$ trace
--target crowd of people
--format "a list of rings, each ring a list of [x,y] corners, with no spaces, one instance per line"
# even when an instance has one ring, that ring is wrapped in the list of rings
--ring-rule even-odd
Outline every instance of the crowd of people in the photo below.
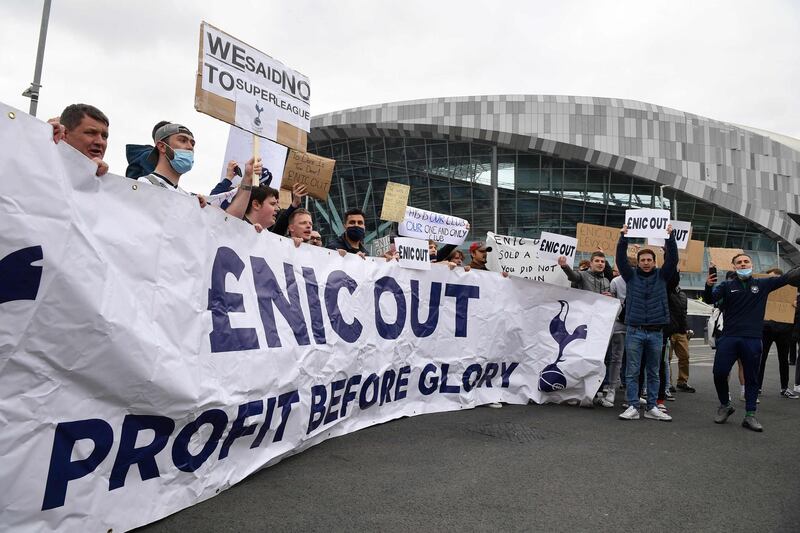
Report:
[[[613,269],[602,250],[596,251],[574,271],[563,256],[557,261],[574,288],[619,299],[621,304],[606,354],[606,376],[594,404],[613,409],[618,389],[626,391],[619,419],[628,420],[643,418],[661,421],[672,421],[664,402],[674,400],[677,392],[695,393],[689,382],[689,338],[692,334],[687,322],[687,295],[681,290],[677,245],[670,225],[666,230],[663,266],[658,267],[653,249],[637,248],[635,260],[628,257],[627,227],[622,226]],[[782,398],[797,399],[800,388],[800,366],[797,362],[798,315],[793,325],[763,320],[769,293],[786,285],[800,286],[800,267],[785,273],[773,268],[769,277],[753,277],[751,257],[744,253],[733,256],[727,278],[719,283],[713,264],[706,281],[704,300],[721,310],[723,328],[719,328],[712,376],[720,404],[713,421],[722,425],[735,411],[727,380],[735,362],[739,364],[740,399],[746,403],[742,427],[759,432],[764,428],[755,416],[762,388],[766,361],[773,343],[777,347]],[[296,245],[323,246],[320,233],[314,229],[312,213],[300,206],[307,190],[301,185],[293,186],[291,205],[279,210],[279,191],[269,186],[272,176],[257,157],[245,163],[244,174],[237,161],[230,161],[220,182],[208,196],[196,195],[201,208],[211,204],[252,225],[258,233],[265,230],[292,238]],[[153,145],[128,145],[127,177],[186,195],[191,194],[180,187],[180,178],[192,169],[196,138],[189,129],[182,125],[162,120],[152,130]],[[63,140],[97,164],[97,177],[106,174],[110,167],[103,161],[109,138],[109,121],[105,114],[90,104],[72,104],[59,117],[50,120],[55,143]],[[429,240],[429,257],[433,263],[466,270],[487,270],[486,263],[491,247],[480,241],[469,246],[470,262],[466,263],[466,254],[454,245],[439,247]],[[344,212],[344,232],[327,243],[326,248],[365,257],[366,216],[356,208]],[[674,381],[669,369],[673,354],[678,360],[678,374]],[[789,365],[796,365],[794,389],[789,387]],[[383,256],[388,260],[396,258],[393,248]]]

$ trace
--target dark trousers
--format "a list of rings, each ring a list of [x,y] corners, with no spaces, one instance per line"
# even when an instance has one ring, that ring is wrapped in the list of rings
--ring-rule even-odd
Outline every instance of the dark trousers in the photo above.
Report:
[[[762,389],[766,363],[773,341],[777,347],[781,390],[788,388],[789,371],[788,356],[789,358],[790,345],[792,341],[791,332],[776,332],[771,329],[763,329],[762,343],[763,347],[758,377],[758,383],[759,389]]]
[[[714,382],[720,404],[726,406],[729,402],[729,393],[728,380],[730,372],[737,359],[741,360],[745,381],[745,398],[747,411],[756,411],[758,391],[758,373],[762,350],[761,339],[757,338],[728,336],[724,334],[717,342],[717,346],[713,368]]]

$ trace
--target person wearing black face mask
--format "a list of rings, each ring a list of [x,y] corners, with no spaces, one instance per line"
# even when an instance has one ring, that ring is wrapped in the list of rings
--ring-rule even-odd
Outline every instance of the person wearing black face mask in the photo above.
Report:
[[[359,254],[363,257],[367,256],[367,251],[363,244],[365,236],[365,217],[364,212],[357,208],[353,208],[345,212],[344,217],[344,222],[345,232],[328,243],[326,248],[336,250],[343,256],[347,253]]]

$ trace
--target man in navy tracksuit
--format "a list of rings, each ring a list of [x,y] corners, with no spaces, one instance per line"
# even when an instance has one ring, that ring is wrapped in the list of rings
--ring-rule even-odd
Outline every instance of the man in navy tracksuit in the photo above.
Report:
[[[766,278],[752,278],[752,260],[747,254],[737,254],[731,260],[736,272],[736,277],[714,286],[716,274],[709,274],[705,288],[705,300],[711,304],[717,303],[722,310],[724,323],[722,335],[717,344],[713,370],[714,381],[720,404],[714,422],[722,425],[735,410],[730,404],[728,378],[731,368],[737,359],[741,360],[745,379],[746,414],[741,426],[754,431],[763,432],[763,427],[754,416],[756,409],[759,384],[758,379],[760,361],[762,349],[762,326],[769,292],[789,284],[796,285],[800,282],[800,268],[796,268],[781,276]]]
[[[626,371],[626,393],[629,406],[618,418],[625,420],[639,420],[639,382],[640,366],[644,363],[646,370],[647,396],[647,408],[644,414],[645,418],[663,421],[672,421],[671,416],[659,410],[656,405],[659,388],[659,366],[662,349],[662,329],[670,324],[667,290],[667,281],[674,276],[678,262],[678,251],[671,224],[667,229],[668,237],[665,242],[666,249],[663,268],[656,268],[655,253],[650,249],[641,249],[637,254],[637,269],[633,269],[628,262],[627,256],[628,240],[626,236],[628,230],[627,226],[623,226],[616,250],[616,264],[622,277],[626,283],[626,352],[627,356]]]

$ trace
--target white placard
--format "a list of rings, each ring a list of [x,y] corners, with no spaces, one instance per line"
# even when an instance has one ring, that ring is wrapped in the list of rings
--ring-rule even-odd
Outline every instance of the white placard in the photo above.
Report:
[[[670,219],[670,212],[667,210],[655,209],[627,209],[625,215],[625,223],[628,227],[627,237],[632,238],[647,238],[649,237],[662,238],[666,237],[666,232]]]
[[[691,223],[681,221],[673,220],[669,222],[673,227],[677,248],[681,250],[686,249],[691,238]],[[664,247],[666,239],[649,237],[647,240],[648,245]]]
[[[0,421],[0,488],[1,528],[10,531],[127,531],[212,497],[260,469],[325,440],[405,416],[452,411],[499,401],[520,404],[592,399],[606,373],[603,361],[619,302],[609,297],[482,272],[443,268],[420,271],[401,268],[395,263],[303,245],[267,232],[256,233],[251,226],[213,207],[201,208],[196,198],[110,174],[97,178],[95,164],[66,143],[52,143],[52,126],[0,103],[0,199],[0,256]]]
[[[221,172],[221,176],[225,176],[228,162],[234,160],[239,163],[240,171],[244,173],[246,163],[253,157],[253,134],[231,125]],[[288,148],[264,138],[259,140],[259,149],[262,160],[262,178],[268,172],[273,176],[268,186],[279,190],[285,166]],[[233,182],[236,187],[241,182],[242,176],[236,175]]]
[[[487,269],[498,272],[506,272],[511,276],[538,281],[564,287],[570,287],[571,284],[563,270],[556,264],[544,261],[538,258],[540,239],[534,239],[499,235],[491,232],[487,232],[486,244],[493,249],[487,253]]]
[[[398,257],[398,261],[401,267],[406,268],[420,270],[430,270],[431,266],[427,241],[418,239],[401,237],[396,237],[394,241]]]
[[[406,210],[404,219],[399,225],[399,235],[427,240],[432,240],[438,244],[442,243],[459,245],[463,243],[468,233],[467,221],[458,217],[428,211],[408,206]]]
[[[251,132],[274,139],[277,131],[275,121],[280,120],[307,132],[310,131],[310,100],[311,92],[309,78],[275,59],[204,22],[201,28],[201,77],[202,89],[235,102],[236,110],[236,125]],[[256,111],[256,103],[262,111]]]
[[[559,257],[564,256],[567,258],[567,264],[571,267],[573,266],[577,247],[577,239],[572,237],[562,235],[548,232],[542,232],[540,238],[539,244],[538,257],[542,263],[557,263]]]

